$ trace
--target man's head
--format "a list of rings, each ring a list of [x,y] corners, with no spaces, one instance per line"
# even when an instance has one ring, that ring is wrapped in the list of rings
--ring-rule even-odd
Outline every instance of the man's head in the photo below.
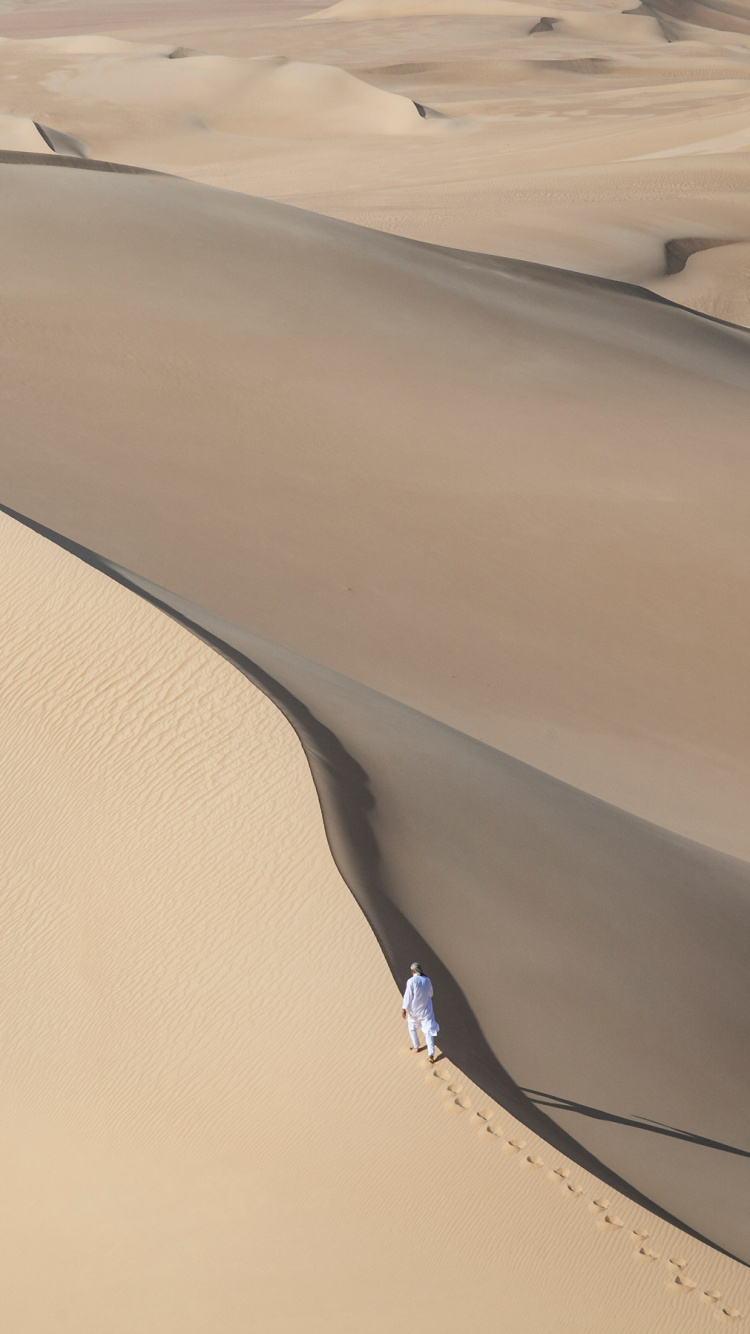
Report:
[[[423,971],[421,965],[415,962],[411,966],[411,970],[412,974],[423,975]]]

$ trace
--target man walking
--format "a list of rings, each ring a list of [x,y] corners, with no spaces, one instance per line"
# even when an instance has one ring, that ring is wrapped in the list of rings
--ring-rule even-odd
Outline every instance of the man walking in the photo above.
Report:
[[[407,1018],[409,1032],[412,1043],[412,1050],[416,1052],[420,1049],[417,1030],[421,1029],[426,1041],[430,1064],[435,1062],[435,1050],[434,1039],[439,1030],[434,1014],[432,1002],[433,989],[429,978],[425,976],[419,963],[412,963],[411,968],[411,977],[407,983],[403,999],[402,1017]]]

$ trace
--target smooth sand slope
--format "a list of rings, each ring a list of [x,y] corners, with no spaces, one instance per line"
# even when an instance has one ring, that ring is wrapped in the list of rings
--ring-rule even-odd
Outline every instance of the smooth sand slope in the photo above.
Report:
[[[747,335],[616,286],[431,249],[281,207],[162,178],[75,172],[57,167],[2,167],[7,344],[3,388],[8,437],[1,468],[5,502],[205,608],[467,733],[457,742],[414,735],[411,793],[391,787],[382,853],[386,889],[464,989],[492,1053],[514,1082],[618,1118],[664,1120],[681,1133],[663,1152],[639,1130],[561,1106],[549,1111],[590,1152],[692,1228],[736,1253],[744,1246],[745,1093],[737,1055],[746,1041],[746,869],[719,854],[746,856],[747,747],[743,709],[747,559]],[[433,831],[455,806],[458,753],[482,842],[443,867],[439,902],[430,878],[442,857]],[[619,813],[516,765],[500,749],[623,808]],[[451,942],[458,886],[473,904],[461,938]],[[435,781],[404,826],[405,813],[430,763]],[[490,983],[475,982],[477,941],[489,953]],[[380,745],[380,772],[405,764],[403,752]],[[514,987],[523,987],[529,1020],[509,1013]],[[601,1073],[578,1061],[588,1042],[601,1054]],[[544,1043],[533,1037],[541,1016],[559,1017]],[[494,934],[521,966],[506,976]],[[695,990],[696,967],[705,968],[705,994]],[[336,732],[336,692],[326,704]],[[664,827],[649,830],[624,811]]]
[[[302,740],[318,790],[334,858],[369,920],[397,980],[403,979],[414,956],[425,960],[440,992],[441,1048],[493,1099],[560,1151],[641,1206],[656,1198],[665,1212],[742,1254],[748,1178],[744,1071],[735,1063],[737,1033],[745,1031],[748,1000],[745,960],[750,894],[749,868],[635,819],[389,699],[256,636],[72,544],[69,549],[172,614],[235,663],[284,711]]]
[[[717,316],[746,321],[750,282],[736,245],[750,241],[750,207],[746,167],[750,113],[750,40],[736,5],[692,5],[675,0],[668,10],[565,0],[543,6],[499,0],[480,4],[387,0],[352,0],[325,10],[285,3],[205,10],[188,1],[140,7],[103,0],[98,5],[2,9],[0,29],[10,40],[0,44],[0,112],[50,124],[77,135],[94,157],[150,166],[430,242],[517,258],[644,284]],[[708,282],[682,283],[669,264],[664,245],[693,238],[725,246]],[[415,101],[441,117],[418,118]]]
[[[746,674],[747,506],[748,335],[617,287],[565,278],[559,273],[446,253],[276,205],[164,178],[3,165],[1,289],[6,311],[4,502],[191,600],[639,814],[735,855],[746,855],[747,738],[738,704]]]
[[[293,729],[241,673],[145,602],[7,518],[2,518],[0,692],[3,726],[4,873],[3,1133],[8,1150],[4,1189],[4,1311],[14,1327],[38,1334],[67,1323],[82,1333],[200,1334],[218,1324],[230,1334],[261,1323],[267,1331],[383,1331],[425,1309],[439,1334],[509,1322],[519,1334],[702,1330],[716,1317],[738,1327],[750,1296],[744,1270],[608,1192],[497,1109],[445,1061],[438,1078],[407,1053],[397,994],[370,929],[332,863],[310,774]]]

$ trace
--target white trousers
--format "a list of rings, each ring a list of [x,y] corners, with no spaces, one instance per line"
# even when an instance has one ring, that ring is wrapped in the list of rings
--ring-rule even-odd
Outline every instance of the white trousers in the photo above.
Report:
[[[408,1028],[413,1047],[417,1048],[421,1045],[418,1038],[418,1023],[408,1015]],[[428,1034],[424,1034],[429,1056],[434,1055],[435,1048],[434,1038]]]

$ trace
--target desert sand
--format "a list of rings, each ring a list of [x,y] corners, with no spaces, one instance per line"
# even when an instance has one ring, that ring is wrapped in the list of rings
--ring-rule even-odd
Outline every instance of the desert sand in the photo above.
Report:
[[[750,1319],[747,1236],[750,847],[747,829],[750,341],[747,172],[750,24],[741,5],[556,3],[544,10],[510,0],[343,0],[340,5],[105,1],[4,6],[0,22],[1,542],[8,844],[7,1131],[14,1150],[9,1308],[19,1329],[178,1330],[384,1330],[418,1313],[439,1330],[506,1325],[521,1334],[664,1334]],[[435,980],[443,1057],[434,1072],[407,1054],[397,989],[416,954]]]
[[[5,516],[0,523],[3,637],[3,809],[12,840],[3,857],[12,893],[5,906],[2,1035],[5,1139],[4,1308],[13,1326],[36,1334],[67,1323],[81,1331],[142,1329],[148,1334],[248,1328],[380,1331],[428,1309],[431,1327],[447,1334],[459,1321],[476,1329],[502,1315],[517,1331],[702,1330],[709,1314],[735,1324],[748,1286],[742,1268],[615,1195],[500,1110],[447,1061],[432,1070],[408,1053],[396,990],[374,936],[332,861],[310,772],[294,732],[277,709],[233,666],[146,602]]]
[[[587,0],[557,0],[543,8],[508,0],[346,0],[328,8],[283,3],[256,6],[239,21],[237,6],[106,3],[84,7],[12,6],[0,27],[0,112],[50,123],[84,142],[93,157],[152,167],[428,242],[532,261],[646,285],[675,301],[738,324],[747,321],[748,277],[737,245],[750,240],[747,163],[750,80],[750,23],[742,5],[673,4],[635,7]],[[673,269],[664,248],[674,241],[714,242],[723,254],[697,263],[685,252],[686,279]],[[99,23],[101,37],[83,28]]]

